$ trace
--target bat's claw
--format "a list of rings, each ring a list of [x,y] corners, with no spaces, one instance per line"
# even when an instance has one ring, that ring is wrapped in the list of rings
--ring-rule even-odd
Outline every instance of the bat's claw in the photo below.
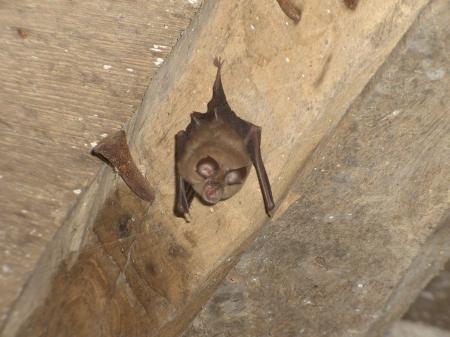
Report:
[[[215,57],[214,60],[214,65],[220,70],[224,62],[224,60],[219,57]]]
[[[192,219],[189,212],[185,213],[184,212],[183,216],[186,221],[186,222],[190,223]]]

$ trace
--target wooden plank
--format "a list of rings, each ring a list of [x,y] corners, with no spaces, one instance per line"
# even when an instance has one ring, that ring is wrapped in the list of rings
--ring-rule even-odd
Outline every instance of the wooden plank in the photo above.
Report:
[[[0,99],[1,103],[0,124],[0,269],[0,326],[30,275],[43,251],[89,182],[93,180],[101,164],[89,154],[91,146],[102,138],[101,134],[108,134],[118,129],[133,113],[141,100],[149,80],[158,68],[158,58],[165,59],[200,4],[183,0],[169,1],[160,0],[132,2],[128,1],[39,1],[26,0],[0,2],[0,23],[3,28],[0,32]]]
[[[192,209],[193,224],[173,217],[173,135],[187,124],[191,110],[204,110],[215,74],[211,59],[218,54],[226,60],[223,76],[224,85],[231,105],[241,116],[263,127],[263,153],[277,200],[284,195],[305,159],[327,132],[338,122],[352,99],[357,95],[403,34],[426,1],[388,1],[381,4],[363,3],[354,11],[349,11],[344,4],[332,1],[304,4],[302,22],[293,27],[275,2],[247,1],[217,1],[209,0],[193,24],[177,45],[171,57],[154,78],[139,110],[128,127],[132,153],[156,191],[157,200],[151,207],[139,201],[109,169],[103,170],[85,193],[49,246],[34,274],[9,316],[3,332],[5,336],[53,335],[68,336],[73,333],[91,336],[118,334],[138,336],[145,329],[147,336],[175,336],[182,330],[220,281],[266,218],[260,197],[248,198],[259,194],[254,173],[237,197],[210,209],[195,202]],[[74,327],[68,332],[64,326]]]
[[[405,312],[428,281],[441,270],[450,256],[450,197],[449,192],[450,170],[450,103],[448,96],[450,77],[445,71],[450,59],[445,46],[450,36],[450,3],[445,0],[431,2],[348,111],[332,134],[320,144],[308,160],[286,199],[284,207],[287,211],[261,231],[253,244],[195,319],[183,337],[243,336],[362,337],[385,336],[384,329]],[[429,317],[428,324],[445,328],[448,321],[448,277],[443,276],[433,289],[441,294],[427,303],[421,298],[420,314]],[[429,336],[424,331],[416,336]]]

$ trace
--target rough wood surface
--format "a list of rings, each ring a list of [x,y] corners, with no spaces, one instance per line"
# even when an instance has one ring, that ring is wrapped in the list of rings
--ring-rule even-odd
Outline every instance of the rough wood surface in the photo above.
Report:
[[[384,336],[383,330],[405,312],[428,281],[436,275],[450,257],[450,103],[448,92],[450,86],[448,42],[450,38],[450,3],[446,0],[432,1],[338,125],[334,133],[319,146],[308,161],[286,200],[287,210],[280,218],[264,227],[255,241],[194,321],[184,337],[222,337],[235,336],[258,337],[318,337],[363,337]],[[444,277],[435,305],[440,304],[432,312],[434,324],[449,314]],[[418,336],[428,336],[424,330]],[[398,329],[388,336],[396,336]]]
[[[434,326],[430,325],[426,325],[422,323],[412,322],[404,320],[395,323],[386,335],[385,337],[450,337],[450,332],[446,330],[442,330]]]
[[[449,259],[443,271],[433,279],[421,293],[405,315],[403,318],[410,321],[419,322],[423,324],[440,328],[440,329],[450,331],[450,259]]]
[[[191,214],[194,221],[189,224],[173,216],[174,179],[173,170],[174,134],[188,123],[191,110],[203,111],[210,96],[215,73],[212,60],[217,54],[225,59],[223,81],[231,106],[243,117],[263,127],[263,153],[277,200],[284,195],[305,159],[329,130],[338,122],[353,98],[357,95],[398,41],[427,1],[410,1],[394,0],[376,4],[368,2],[361,3],[355,11],[349,11],[343,3],[332,1],[304,3],[302,20],[296,26],[290,24],[276,2],[208,0],[195,22],[177,45],[171,57],[154,78],[140,108],[128,127],[131,149],[138,164],[155,188],[157,199],[150,208],[131,194],[124,184],[105,167],[85,192],[47,249],[28,284],[10,314],[3,331],[5,336],[76,336],[108,336],[115,334],[134,336],[176,336],[205,301],[266,218],[260,197],[250,198],[259,195],[254,173],[249,178],[245,187],[236,197],[211,209],[194,202]]]
[[[0,327],[12,304],[20,292],[41,254],[89,182],[93,180],[102,162],[89,155],[90,148],[104,136],[117,130],[132,114],[140,102],[150,79],[159,67],[160,59],[165,59],[201,2],[179,0],[125,1],[47,1],[24,0],[20,1],[0,1],[0,103],[0,299]]]

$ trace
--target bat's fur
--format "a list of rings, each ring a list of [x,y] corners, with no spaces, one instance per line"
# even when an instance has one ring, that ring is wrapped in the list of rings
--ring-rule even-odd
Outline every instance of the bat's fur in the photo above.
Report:
[[[222,62],[216,58],[214,63],[218,69],[213,89],[213,96],[208,105],[208,111],[204,113],[195,112],[191,114],[191,122],[184,131],[178,132],[176,136],[176,157],[177,191],[175,213],[181,216],[186,216],[189,212],[189,207],[195,192],[202,200],[208,203],[212,203],[229,198],[240,190],[251,168],[251,163],[255,166],[263,195],[266,210],[269,216],[274,207],[270,185],[260,153],[260,146],[261,128],[241,119],[231,109],[226,99],[221,80],[221,72]],[[211,176],[206,177],[202,175],[202,168],[207,168],[206,172],[212,171]],[[203,167],[203,163],[207,164]]]

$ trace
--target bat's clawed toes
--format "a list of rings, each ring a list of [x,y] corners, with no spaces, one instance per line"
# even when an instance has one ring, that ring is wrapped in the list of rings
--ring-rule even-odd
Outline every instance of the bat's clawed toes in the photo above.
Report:
[[[215,57],[214,60],[214,64],[217,68],[221,69],[222,66],[224,62],[224,60],[219,57]]]
[[[272,218],[275,212],[275,208],[270,209],[266,210],[266,214],[271,218]]]
[[[190,223],[192,219],[190,214],[191,213],[187,212],[183,214],[184,220],[185,218],[186,222]]]

